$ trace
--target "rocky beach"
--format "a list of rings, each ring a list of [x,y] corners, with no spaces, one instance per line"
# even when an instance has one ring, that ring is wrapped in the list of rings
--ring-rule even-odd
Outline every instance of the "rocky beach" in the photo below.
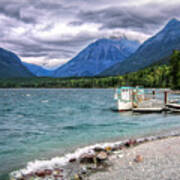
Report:
[[[129,149],[124,148],[123,150],[113,153],[109,158],[108,162],[110,166],[106,171],[94,173],[87,179],[90,180],[115,180],[119,179],[124,180],[161,180],[159,179],[168,180],[180,180],[180,136],[177,137],[171,137],[146,143]]]
[[[150,180],[165,179],[180,180],[180,134],[178,133],[164,136],[154,136],[143,138],[135,139],[131,139],[121,142],[117,142],[113,144],[108,143],[101,145],[95,145],[90,147],[79,150],[79,155],[76,151],[74,154],[68,155],[66,160],[67,162],[65,166],[61,167],[55,163],[48,169],[46,164],[44,164],[44,169],[42,166],[33,171],[29,172],[28,173],[28,169],[17,172],[12,173],[12,179],[19,179],[23,180],[36,179],[50,179],[65,180],[63,179],[72,180],[115,180],[119,179],[126,180],[142,180],[146,179]]]

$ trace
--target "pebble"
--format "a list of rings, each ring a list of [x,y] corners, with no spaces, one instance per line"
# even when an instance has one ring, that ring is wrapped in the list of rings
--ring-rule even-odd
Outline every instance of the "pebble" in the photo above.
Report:
[[[73,158],[68,161],[71,163],[76,162],[76,158]]]
[[[105,148],[106,152],[111,152],[112,151],[112,147],[108,146],[106,147]]]
[[[87,167],[82,167],[81,172],[81,174],[87,174],[87,170],[88,172]]]
[[[133,139],[129,139],[129,141],[125,143],[126,148],[127,147],[130,147],[136,145],[137,141]]]
[[[105,150],[101,147],[95,147],[94,150],[96,152],[100,152]]]
[[[138,163],[142,162],[143,161],[143,157],[141,155],[137,155],[135,159],[135,162]]]
[[[123,158],[125,156],[123,154],[119,154],[118,156],[119,158]]]
[[[103,152],[101,152],[97,155],[97,159],[102,160],[106,160],[108,156],[107,153],[102,151]]]
[[[56,177],[55,178],[59,180],[63,178],[63,175],[57,174],[52,176]]]
[[[79,175],[77,174],[76,173],[72,179],[73,180],[82,180],[82,177]]]
[[[52,170],[48,169],[45,169],[44,171],[45,175],[51,176],[50,175],[52,174]]]
[[[35,172],[35,175],[39,177],[45,177],[46,173],[45,175],[45,171],[41,170],[43,171],[39,171]]]
[[[94,159],[95,155],[91,154],[90,154],[86,153],[88,154],[83,154],[80,158],[80,162],[83,163],[94,163]]]

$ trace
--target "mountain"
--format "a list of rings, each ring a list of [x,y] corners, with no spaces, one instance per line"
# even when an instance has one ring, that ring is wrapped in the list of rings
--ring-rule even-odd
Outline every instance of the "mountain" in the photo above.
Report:
[[[0,78],[5,78],[22,77],[30,77],[34,75],[24,66],[23,65],[21,61],[18,57],[17,55],[12,52],[9,51],[2,48],[0,48]]]
[[[168,23],[160,32],[146,41],[139,47],[135,53],[134,53],[125,61],[118,63],[111,67],[106,70],[99,75],[103,76],[116,75],[121,75],[126,73],[138,71],[138,70],[146,67],[157,62],[158,61],[162,59],[170,56],[175,49],[180,49],[180,23],[177,19],[173,19],[168,22]]]
[[[53,72],[53,71],[48,70],[40,66],[34,64],[23,62],[24,66],[28,68],[27,69],[35,75],[39,77],[48,77],[52,76]]]
[[[126,59],[131,54],[140,46],[139,42],[135,41],[131,41],[125,38],[120,38],[122,39],[100,39],[95,42],[91,44],[83,50],[75,57],[67,63],[56,70],[55,70],[53,75],[56,77],[72,77],[79,76],[77,77],[84,76],[94,76],[100,73],[111,66]]]

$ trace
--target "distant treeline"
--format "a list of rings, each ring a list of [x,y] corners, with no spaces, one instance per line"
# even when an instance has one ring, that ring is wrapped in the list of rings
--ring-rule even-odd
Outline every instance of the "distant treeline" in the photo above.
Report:
[[[137,72],[130,73],[122,76],[99,77],[92,77],[70,78],[49,78],[45,77],[39,78],[30,78],[0,79],[0,87],[3,88],[108,88],[120,86],[134,86],[138,85],[146,87],[163,88],[167,88],[180,89],[180,51],[174,51],[169,64],[163,65],[154,65],[150,67],[144,69]]]

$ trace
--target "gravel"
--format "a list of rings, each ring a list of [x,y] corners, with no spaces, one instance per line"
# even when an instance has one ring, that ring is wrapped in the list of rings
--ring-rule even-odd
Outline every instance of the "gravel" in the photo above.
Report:
[[[133,148],[121,150],[122,151],[117,152],[110,156],[108,161],[111,166],[105,171],[97,172],[89,176],[86,180],[180,180],[180,137],[172,137],[167,139],[159,140],[142,144]],[[144,159],[140,162],[135,162],[135,158],[139,155]]]

